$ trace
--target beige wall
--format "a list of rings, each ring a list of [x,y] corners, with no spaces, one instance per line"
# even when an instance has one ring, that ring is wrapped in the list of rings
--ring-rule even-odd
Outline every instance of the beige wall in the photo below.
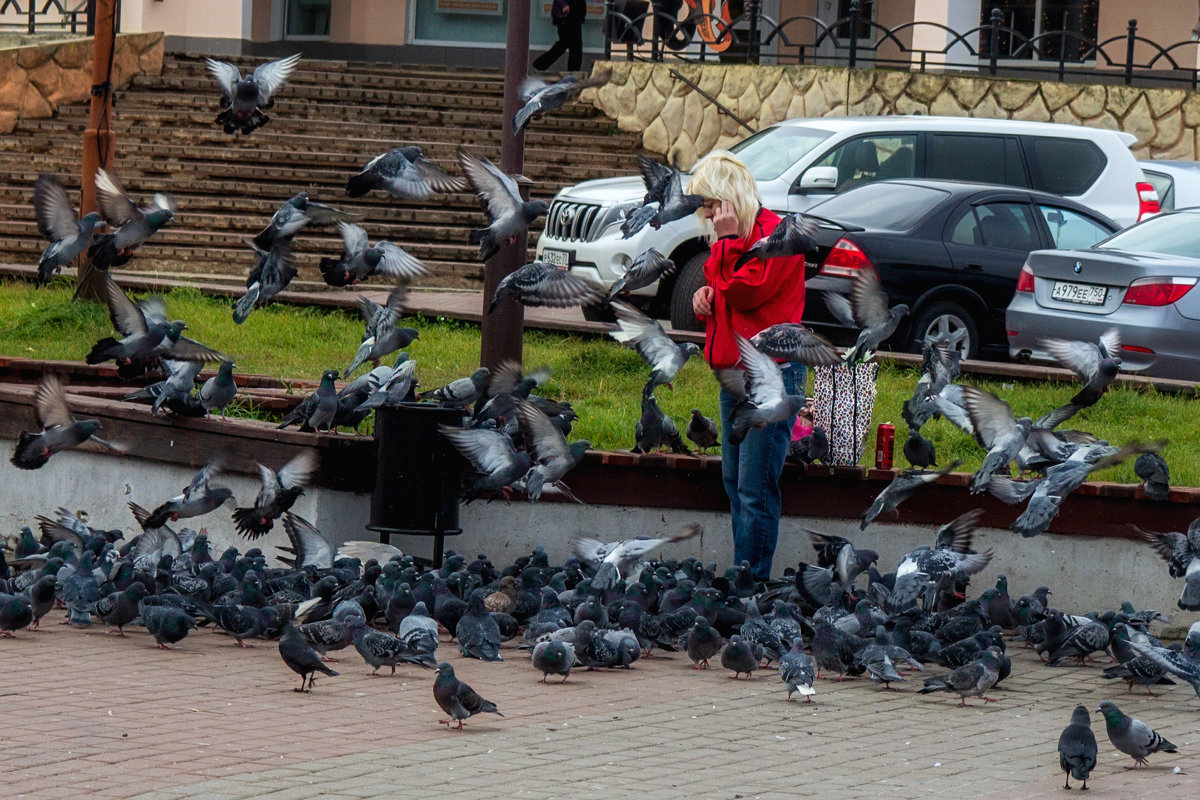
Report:
[[[1197,0],[1104,0],[1100,5],[1098,36],[1100,41],[1110,37],[1122,37],[1126,35],[1129,19],[1136,19],[1138,23],[1138,35],[1164,47],[1188,40],[1191,29],[1197,22]],[[1197,46],[1190,45],[1173,50],[1171,55],[1180,67],[1193,69],[1197,64]],[[1140,44],[1135,52],[1135,61],[1146,64],[1156,51]],[[1124,58],[1124,44],[1117,44],[1117,50],[1106,49],[1114,59],[1123,62]],[[1162,69],[1170,69],[1170,62],[1162,61]]]
[[[161,0],[123,0],[121,4],[121,30],[130,32],[159,31],[169,35],[210,38],[243,39],[243,0]]]
[[[331,32],[330,41],[376,45],[405,45],[407,10],[405,0],[333,0],[331,18]]]

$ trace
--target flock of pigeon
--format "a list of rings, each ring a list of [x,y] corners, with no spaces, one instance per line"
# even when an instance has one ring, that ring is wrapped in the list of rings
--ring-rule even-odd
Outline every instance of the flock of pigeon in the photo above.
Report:
[[[649,559],[655,548],[698,535],[698,524],[667,537],[607,543],[578,538],[573,557],[553,566],[541,548],[499,570],[483,555],[471,561],[453,553],[431,568],[387,545],[350,541],[340,546],[290,509],[316,472],[315,454],[305,452],[277,470],[260,465],[262,487],[254,503],[233,512],[238,532],[253,541],[281,522],[290,542],[273,566],[259,547],[211,555],[206,534],[170,524],[214,512],[233,499],[212,462],[179,494],[151,510],[129,504],[140,529],[135,537],[93,528],[67,511],[37,519],[41,540],[27,527],[0,563],[0,635],[34,625],[60,601],[71,624],[144,625],[164,649],[200,625],[220,628],[242,646],[247,639],[278,638],[281,658],[310,692],[316,672],[335,677],[328,654],[353,646],[373,670],[401,665],[435,669],[434,698],[450,724],[499,709],[461,681],[437,653],[443,631],[467,658],[502,661],[501,643],[519,640],[537,673],[566,680],[573,669],[629,668],[656,649],[683,652],[699,671],[715,658],[737,679],[774,664],[790,701],[796,691],[812,703],[820,675],[866,675],[885,689],[934,663],[950,671],[924,679],[921,692],[983,698],[1010,673],[1006,633],[1032,647],[1052,666],[1106,652],[1115,659],[1103,676],[1150,688],[1180,677],[1200,693],[1200,622],[1176,648],[1166,648],[1147,631],[1159,612],[1124,607],[1077,616],[1049,606],[1046,587],[1013,601],[1004,578],[971,600],[967,585],[994,557],[971,547],[980,511],[965,513],[883,575],[876,554],[840,537],[809,531],[816,557],[777,580],[756,584],[744,563],[722,572],[695,559]],[[251,243],[258,261],[233,312],[238,324],[288,286],[294,237],[307,225],[339,225],[345,249],[320,263],[330,285],[353,286],[377,273],[398,282],[384,306],[362,299],[365,334],[343,377],[372,360],[375,369],[337,389],[337,371],[327,369],[317,390],[282,421],[311,431],[357,426],[375,407],[421,400],[463,409],[464,423],[442,431],[471,464],[467,499],[558,493],[577,500],[563,479],[591,445],[567,440],[575,415],[569,404],[533,392],[546,376],[509,363],[418,394],[414,362],[404,350],[419,334],[399,324],[407,283],[427,272],[419,261],[389,241],[372,244],[353,214],[313,201],[303,191],[284,203]],[[1027,504],[1013,531],[1031,537],[1047,530],[1063,499],[1094,471],[1134,456],[1151,500],[1165,497],[1170,475],[1159,443],[1115,445],[1059,426],[1099,400],[1120,369],[1119,343],[1112,332],[1096,342],[1051,341],[1047,348],[1085,384],[1070,402],[1037,418],[1016,417],[1007,403],[981,389],[957,383],[959,360],[946,341],[929,341],[915,392],[904,408],[909,463],[863,514],[863,528],[957,465],[941,467],[921,427],[936,416],[949,420],[974,438],[986,454],[969,490]],[[236,394],[230,359],[184,334],[186,323],[169,319],[161,297],[133,302],[107,274],[174,216],[175,203],[163,194],[142,208],[105,172],[97,173],[100,212],[77,220],[63,187],[51,175],[38,178],[34,201],[41,233],[52,241],[39,263],[39,282],[86,250],[119,338],[97,341],[88,362],[115,361],[126,377],[162,368],[165,379],[130,396],[182,416],[222,412]],[[742,369],[719,371],[718,382],[737,397],[728,438],[736,443],[753,428],[794,416],[805,399],[785,393],[778,359],[825,367],[866,360],[895,331],[908,309],[890,306],[873,270],[857,275],[849,298],[826,295],[833,312],[861,332],[846,353],[800,325],[777,325],[738,343]],[[529,263],[501,281],[491,307],[512,299],[531,306],[611,305],[617,320],[611,336],[636,350],[650,368],[635,434],[636,450],[688,450],[674,421],[658,408],[654,391],[671,383],[698,348],[679,343],[620,297],[674,270],[671,260],[649,249],[610,291],[544,262]],[[548,204],[521,198],[522,179],[460,148],[457,156],[466,182],[443,171],[411,146],[378,155],[346,184],[352,198],[378,188],[411,201],[472,186],[490,223],[470,236],[482,260],[522,237]],[[220,126],[247,135],[270,120],[264,113],[300,59],[295,56],[261,66],[244,79],[234,66],[210,60],[209,68],[222,86]],[[97,439],[98,421],[73,419],[58,381],[49,375],[35,394],[39,430],[22,434],[11,462],[24,469],[42,468],[54,453]],[[678,170],[641,158],[647,196],[622,222],[625,235],[695,213],[701,198],[684,193]],[[1200,519],[1185,533],[1142,532],[1185,585],[1180,608],[1200,610]],[[1100,705],[1112,745],[1141,765],[1152,752],[1176,752],[1170,742],[1108,701]],[[1097,750],[1086,707],[1077,708],[1058,745],[1064,772],[1086,784]],[[791,215],[753,250],[762,259],[810,250],[813,219]],[[594,81],[527,86],[528,105],[511,121],[516,132]],[[702,450],[720,442],[714,422],[695,410],[685,435]],[[196,392],[194,381],[204,362],[220,362],[223,369]],[[798,457],[823,459],[818,430]],[[1036,478],[1009,478],[1013,464]],[[103,220],[114,230],[92,241]]]

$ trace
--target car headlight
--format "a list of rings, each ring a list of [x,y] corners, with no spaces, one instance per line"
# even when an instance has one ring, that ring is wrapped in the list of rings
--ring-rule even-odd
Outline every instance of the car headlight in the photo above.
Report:
[[[601,232],[612,225],[622,223],[629,213],[642,206],[641,200],[618,204],[603,211],[599,225],[594,229]]]

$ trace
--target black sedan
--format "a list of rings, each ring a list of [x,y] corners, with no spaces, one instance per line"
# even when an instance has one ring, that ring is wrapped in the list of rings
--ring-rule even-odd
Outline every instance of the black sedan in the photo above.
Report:
[[[907,303],[912,313],[891,342],[892,347],[920,352],[920,342],[926,335],[948,335],[953,346],[967,357],[976,357],[982,348],[1007,347],[1003,315],[1016,289],[1018,276],[1031,250],[1088,247],[1120,229],[1115,222],[1073,201],[1040,192],[979,184],[928,180],[900,180],[869,183],[814,206],[805,212],[819,219],[818,252],[809,254],[805,322],[838,338],[837,323],[819,297],[820,290],[848,294],[851,277],[860,269],[875,269],[892,304]]]

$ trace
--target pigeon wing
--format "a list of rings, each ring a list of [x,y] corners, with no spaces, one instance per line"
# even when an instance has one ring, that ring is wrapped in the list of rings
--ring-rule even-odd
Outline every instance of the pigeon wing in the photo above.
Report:
[[[529,401],[518,398],[514,400],[520,426],[525,434],[536,461],[542,463],[560,460],[565,464],[569,461],[569,449],[565,438],[559,430],[551,421],[548,416]]]
[[[1040,340],[1041,346],[1057,361],[1063,366],[1073,372],[1082,380],[1087,381],[1098,372],[1100,363],[1100,355],[1098,347],[1094,344],[1086,342],[1053,338]]]
[[[418,174],[430,187],[439,192],[461,192],[467,188],[467,184],[462,178],[453,176],[445,172],[432,161],[419,155],[412,164]]]
[[[672,358],[679,349],[667,335],[661,326],[655,321],[627,305],[613,302],[612,306],[618,319],[618,329],[610,332],[610,336],[617,341],[633,347],[642,358],[645,363],[653,369],[658,369],[660,363]]]
[[[278,473],[278,482],[286,489],[304,488],[310,485],[316,474],[318,463],[316,451],[309,449],[301,452],[287,463]]]
[[[851,287],[850,302],[856,324],[860,327],[872,327],[883,323],[888,317],[888,299],[882,288],[878,274],[874,269],[858,270]]]
[[[336,549],[328,538],[306,520],[289,511],[284,513],[283,520],[284,528],[295,554],[295,568],[299,569],[308,566],[313,566],[319,569],[331,569],[336,553]]]
[[[1012,429],[1015,423],[1010,406],[1004,401],[982,389],[966,385],[963,389],[963,403],[975,432],[977,440],[985,449],[990,450],[995,439],[1002,434]]]
[[[457,152],[461,167],[468,181],[484,202],[486,214],[493,221],[507,214],[517,214],[522,203],[516,180],[502,171],[485,158],[477,157],[460,147]]]
[[[935,550],[947,550],[961,554],[967,554],[972,545],[973,534],[983,514],[983,509],[971,509],[938,529],[935,544]]]
[[[304,212],[310,224],[318,227],[355,219],[361,219],[364,214],[345,211],[326,204],[309,201]]]
[[[843,295],[829,291],[824,291],[822,294],[827,308],[839,323],[847,327],[855,327],[855,321],[853,312],[851,308],[850,301]]]
[[[100,211],[108,223],[116,228],[142,218],[142,212],[137,206],[123,191],[116,181],[103,169],[98,169],[95,178],[95,184],[97,191],[97,202]]]
[[[1099,342],[1102,356],[1113,357],[1119,355],[1121,347],[1120,329],[1114,327],[1106,330],[1099,338]]]
[[[197,361],[215,363],[232,360],[227,356],[188,337],[182,336],[170,347],[165,356],[173,360],[190,361]]]
[[[339,223],[339,230],[343,241],[345,258],[349,258],[363,253],[369,247],[369,240],[367,232],[360,226],[343,221]]]
[[[34,393],[34,406],[37,423],[44,429],[62,426],[68,426],[74,423],[66,402],[66,398],[61,383],[56,375],[48,374],[40,382]]]
[[[39,233],[45,238],[52,241],[58,241],[79,235],[74,209],[66,191],[60,182],[53,175],[43,174],[36,179],[34,193],[34,209]]]
[[[380,241],[374,247],[383,255],[376,269],[377,273],[390,277],[406,281],[429,275],[429,272],[422,262],[398,246],[386,241]]]
[[[782,373],[777,363],[771,358],[754,347],[750,341],[738,334],[737,342],[742,364],[749,378],[751,401],[760,406],[766,405],[783,397],[786,393],[784,386]]]
[[[241,80],[240,70],[234,65],[208,58],[205,63],[207,68],[220,86],[224,97],[231,98],[235,95],[236,84]]]
[[[480,428],[474,429],[446,426],[438,426],[441,432],[470,463],[477,472],[488,475],[499,474],[515,463],[517,456],[511,439],[499,431]]]
[[[599,302],[604,296],[604,290],[600,285],[591,280],[560,269],[545,262],[533,262],[530,267],[536,266],[535,270],[530,270],[527,276],[514,273],[514,284],[521,289],[521,302],[531,306],[565,307],[589,305]]]
[[[671,182],[676,176],[676,171],[668,165],[662,164],[647,156],[638,154],[637,159],[642,178],[647,190],[646,198],[644,204],[652,202],[664,202]]]
[[[255,69],[252,76],[259,89],[259,105],[264,106],[268,104],[273,94],[281,88],[288,79],[299,63],[302,54],[297,53],[282,59],[265,63]]]

